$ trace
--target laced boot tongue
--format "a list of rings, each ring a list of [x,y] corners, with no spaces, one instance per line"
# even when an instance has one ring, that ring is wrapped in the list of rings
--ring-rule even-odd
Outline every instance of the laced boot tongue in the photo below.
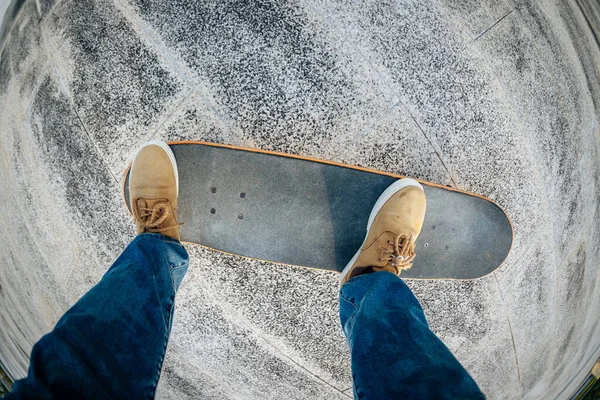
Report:
[[[145,232],[160,233],[176,228],[180,225],[177,221],[174,211],[168,199],[164,198],[160,199],[152,199],[138,198],[133,201],[132,209],[136,224],[139,233]]]
[[[387,239],[379,247],[380,255],[378,261],[382,262],[387,261],[384,266],[375,266],[372,268],[376,271],[385,270],[399,275],[402,270],[411,268],[413,259],[415,258],[414,247],[414,243],[412,239],[412,235],[400,234],[399,235],[392,232],[388,232],[383,236]]]

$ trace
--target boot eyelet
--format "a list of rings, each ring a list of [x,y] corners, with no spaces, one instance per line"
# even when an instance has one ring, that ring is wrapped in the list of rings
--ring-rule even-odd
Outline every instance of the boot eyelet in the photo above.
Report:
[[[386,243],[389,245],[393,245],[393,244],[390,240],[386,240]]]
[[[380,258],[377,258],[378,263],[379,262],[380,262],[384,261]]]

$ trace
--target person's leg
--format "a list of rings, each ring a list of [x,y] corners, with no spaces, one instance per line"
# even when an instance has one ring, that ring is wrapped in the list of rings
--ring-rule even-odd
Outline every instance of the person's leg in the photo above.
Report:
[[[373,273],[363,274],[353,278],[343,285],[340,291],[340,315],[342,327],[350,348],[355,399],[481,399],[485,398],[474,381],[442,342],[429,328],[420,304],[408,287],[397,275],[386,271]]]
[[[175,294],[187,270],[189,256],[179,241],[179,224],[176,216],[179,181],[176,161],[173,153],[165,142],[152,141],[145,144],[138,152],[132,165],[129,177],[130,205],[138,235],[129,245],[100,281],[63,316],[52,331],[36,343],[32,351],[28,376],[15,384],[8,399],[150,399],[154,396],[172,324]]]
[[[111,399],[143,399],[153,398],[160,373],[172,322],[175,294],[187,270],[189,257],[182,245],[175,239],[155,233],[142,233],[135,238],[98,283],[86,294],[59,320],[54,329],[33,346],[28,377],[16,382],[8,399],[46,398]]]
[[[426,198],[420,183],[411,179],[402,179],[389,186],[377,201],[370,215],[364,242],[342,272],[340,278],[340,315],[342,327],[350,348],[354,395],[358,399],[477,399],[484,398],[476,384],[443,343],[431,332],[419,303],[406,284],[398,277],[403,270],[410,268],[415,257],[415,243],[420,233],[426,210]]]

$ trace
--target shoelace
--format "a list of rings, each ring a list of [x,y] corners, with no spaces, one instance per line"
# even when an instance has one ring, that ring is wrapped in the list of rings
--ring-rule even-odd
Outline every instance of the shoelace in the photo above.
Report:
[[[403,270],[410,269],[412,266],[412,262],[415,258],[414,245],[412,241],[412,234],[407,237],[404,233],[396,236],[394,241],[386,240],[386,244],[390,247],[379,246],[381,256],[378,258],[378,262],[386,261],[391,262],[392,267],[394,267],[397,275]],[[374,268],[380,268],[379,266]]]
[[[183,223],[176,223],[172,225],[161,227],[160,226],[168,217],[172,212],[169,203],[165,202],[157,202],[152,208],[138,207],[137,202],[140,199],[135,199],[132,203],[134,218],[141,224],[145,231],[155,233],[163,232],[177,227],[183,225]]]

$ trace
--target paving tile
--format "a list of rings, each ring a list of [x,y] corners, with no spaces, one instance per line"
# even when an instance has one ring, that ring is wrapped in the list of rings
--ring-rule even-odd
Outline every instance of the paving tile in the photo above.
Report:
[[[228,392],[222,389],[220,384],[203,366],[185,358],[185,349],[178,349],[171,344],[168,349],[164,362],[159,382],[157,387],[156,398],[161,399],[171,399],[175,400],[182,399],[199,399],[216,400],[228,398]]]
[[[63,289],[69,274],[64,264],[69,260],[69,244],[60,248],[60,236],[54,236],[50,225],[44,224],[54,222],[46,213],[53,205],[46,202],[47,186],[36,184],[44,175],[44,170],[35,170],[39,165],[34,161],[39,157],[29,145],[29,107],[39,84],[38,76],[48,73],[47,53],[40,46],[41,38],[37,11],[33,2],[26,2],[14,20],[14,25],[0,59],[0,69],[5,73],[0,80],[2,112],[0,118],[3,133],[0,137],[1,158],[0,169],[0,199],[3,222],[0,227],[4,245],[0,251],[0,291],[1,303],[0,316],[4,329],[0,338],[2,362],[10,371],[12,377],[23,377],[27,372],[29,355],[34,342],[50,329],[67,307],[68,301]],[[49,258],[47,252],[59,256],[61,260]],[[49,214],[55,217],[59,214],[54,211]]]
[[[532,398],[552,391],[548,388],[556,381],[567,382],[577,369],[569,367],[568,359],[577,357],[580,329],[575,322],[588,306],[585,290],[577,291],[577,286],[583,285],[589,238],[595,229],[592,222],[598,207],[597,165],[593,162],[599,143],[593,133],[593,94],[596,89],[582,86],[587,80],[578,63],[562,63],[554,60],[573,59],[566,55],[575,51],[560,42],[565,37],[556,33],[560,26],[551,24],[547,16],[533,4],[523,4],[508,18],[476,42],[489,59],[493,59],[498,79],[506,89],[518,102],[514,108],[530,138],[531,155],[538,161],[536,178],[544,185],[538,189],[540,202],[534,226],[525,246],[531,247],[500,281],[509,305],[518,357],[521,366],[524,393]],[[553,344],[547,338],[550,334],[557,339]],[[540,36],[546,37],[545,41],[538,40]]]
[[[34,343],[52,327],[64,310],[67,302],[64,293],[56,289],[62,286],[48,264],[31,234],[28,230],[18,207],[14,206],[14,200],[8,193],[2,193],[1,198],[4,204],[13,204],[3,207],[3,216],[6,223],[2,225],[1,233],[5,236],[4,245],[0,251],[0,260],[1,264],[0,277],[2,284],[0,291],[1,304],[0,319],[3,327],[0,339],[0,349],[4,366],[10,371],[11,376],[20,378],[25,376],[29,365],[29,355]],[[22,265],[27,265],[28,269],[23,272]]]
[[[72,108],[68,96],[62,89],[54,70],[47,68],[40,75],[26,113],[19,109],[19,104],[11,108],[13,114],[3,121],[11,127],[13,135],[4,138],[2,145],[8,155],[6,168],[12,183],[11,202],[23,219],[29,235],[40,250],[57,283],[56,289],[67,301],[62,311],[77,299],[63,293],[74,271],[86,270],[86,266],[102,265],[106,269],[125,246],[131,237],[132,228],[120,195],[120,186],[107,169]],[[92,254],[92,260],[82,258],[82,254]]]
[[[405,280],[421,304],[431,329],[448,347],[476,381],[484,393],[492,398],[518,398],[520,394],[518,375],[506,311],[495,276],[491,274],[484,278],[472,281],[440,280]]]
[[[440,7],[445,10],[450,17],[459,24],[459,29],[464,29],[465,36],[471,40],[475,40],[492,29],[498,24],[502,22],[512,12],[516,6],[515,2],[511,0],[495,0],[473,1],[454,1],[444,1],[440,2]]]
[[[48,75],[43,80],[32,105],[29,123],[32,136],[31,144],[37,145],[36,153],[54,178],[46,179],[54,184],[48,191],[67,203],[62,207],[70,212],[71,219],[68,226],[80,228],[72,232],[81,234],[84,243],[94,243],[101,262],[112,262],[128,242],[128,235],[133,229],[122,201],[119,184],[110,173],[85,131],[71,106],[66,93],[61,90],[56,75]],[[36,187],[43,185],[38,181],[30,186]]]
[[[170,11],[157,4],[151,6],[138,4],[143,15],[150,23],[160,27],[159,31],[165,41],[180,52],[197,74],[209,77],[217,93],[209,99],[197,100],[189,111],[179,111],[174,125],[165,124],[162,130],[169,138],[188,139],[202,138],[213,132],[212,123],[219,125],[214,141],[289,152],[331,160],[383,169],[444,183],[449,181],[426,138],[403,108],[396,104],[397,97],[381,84],[375,70],[341,38],[335,37],[334,48],[320,48],[327,45],[319,42],[308,44],[323,57],[329,57],[337,70],[311,68],[289,83],[279,82],[279,86],[286,85],[310,88],[295,93],[294,103],[290,103],[277,86],[261,84],[252,86],[247,82],[274,79],[263,75],[270,74],[277,77],[291,73],[288,68],[302,68],[302,60],[315,54],[289,55],[288,43],[298,39],[289,35],[308,35],[305,41],[315,39],[308,33],[294,31],[302,21],[294,21],[290,32],[278,33],[282,38],[272,45],[273,38],[260,36],[257,32],[250,32],[252,43],[269,43],[268,49],[276,45],[283,48],[280,52],[292,60],[269,62],[282,64],[288,69],[276,71],[264,71],[264,60],[244,56],[251,50],[266,53],[256,44],[238,54],[237,46],[234,53],[230,48],[240,40],[240,46],[247,44],[236,36],[218,34],[226,42],[217,46],[227,49],[227,54],[211,51],[215,43],[205,43],[203,33],[191,28],[196,23],[179,18],[178,4]],[[333,82],[351,78],[355,82],[349,82],[355,92],[344,92],[340,83],[339,96],[358,103],[340,105],[314,82],[322,73],[324,81],[333,72],[340,75]],[[234,12],[226,8],[213,10],[210,5],[208,11],[201,8],[188,11],[191,20],[194,13],[208,17],[207,26],[215,25],[215,29],[225,29],[233,23],[242,24]],[[260,133],[241,124],[249,124],[253,118],[261,117],[254,111],[238,111],[242,108],[247,109],[260,107],[273,116],[271,122],[260,122]],[[230,69],[228,79],[215,76],[218,62],[214,57],[231,58],[222,62],[245,63],[243,68]],[[308,11],[305,22],[314,30],[322,29],[320,19]],[[260,56],[270,60],[279,56],[277,51]],[[166,25],[161,22],[165,18],[172,23]],[[284,11],[294,16],[295,9]],[[234,95],[225,92],[233,90],[239,91]],[[192,128],[193,121],[197,121],[197,129]],[[295,82],[300,78],[311,81]],[[228,131],[228,137],[222,137]]]
[[[245,142],[228,127],[216,112],[209,101],[203,98],[199,94],[194,93],[169,117],[157,132],[155,138],[169,141],[194,140],[225,144],[241,145]]]
[[[553,259],[545,253],[543,247],[534,248],[526,252],[512,270],[500,278],[500,286],[513,332],[514,344],[521,374],[521,382],[524,394],[530,391],[550,368],[550,343],[548,338],[554,334],[556,319],[556,272],[553,267]]]
[[[227,256],[196,246],[187,246],[191,261],[190,271],[178,294],[178,310],[175,320],[171,342],[179,358],[190,360],[195,374],[214,383],[195,389],[212,391],[211,386],[216,386],[230,397],[258,398],[347,398],[333,386],[341,377],[340,388],[348,388],[348,359],[346,343],[340,328],[337,312],[337,290],[335,274],[276,265]],[[190,381],[190,372],[182,370]]]
[[[241,137],[245,145],[324,158],[344,157],[344,146],[337,146],[339,141],[347,143],[387,113],[397,100],[362,56],[344,44],[344,39],[335,32],[329,32],[318,14],[294,4],[278,5],[265,1],[248,4],[236,2],[194,3],[179,1],[168,3],[131,1],[146,22],[161,36],[162,40],[182,58],[197,78],[207,82],[210,95],[206,95],[212,106],[235,135]]]
[[[120,176],[140,144],[150,138],[166,117],[187,95],[189,91],[177,71],[170,71],[169,67],[139,35],[121,12],[109,1],[65,1],[53,8],[51,15],[46,16],[43,22],[43,29],[48,48],[52,49],[53,59],[72,100],[78,116],[114,175]]]
[[[36,82],[35,78],[46,63],[47,52],[41,47],[41,31],[37,12],[35,2],[31,1],[27,1],[21,8],[19,13],[14,21],[13,27],[0,56],[0,70],[4,76],[0,76],[0,93],[6,93],[8,89],[8,83],[11,82],[18,86],[21,95],[25,95],[33,89],[32,85]],[[18,77],[18,79],[10,79],[14,77]]]
[[[425,134],[421,131],[403,105],[399,104],[390,110],[389,114],[376,123],[373,127],[355,140],[353,147],[358,154],[352,157],[353,161],[361,166],[399,174],[444,185],[456,186],[435,150],[429,142]]]
[[[47,251],[57,256],[58,260],[48,256],[46,263],[53,275],[53,281],[57,281],[59,285],[64,285],[68,277],[68,270],[65,266],[65,260],[69,260],[72,248],[68,242],[64,247],[60,245],[62,238],[58,235],[53,235],[53,228],[51,224],[45,224],[60,219],[60,214],[52,210],[52,202],[44,203],[44,199],[51,199],[55,194],[48,183],[60,179],[48,176],[47,171],[40,163],[41,160],[36,148],[30,141],[32,130],[30,105],[33,101],[41,83],[40,76],[47,76],[49,72],[47,53],[41,46],[41,34],[34,2],[26,2],[17,18],[9,39],[9,45],[3,53],[2,59],[7,61],[11,78],[5,87],[3,112],[0,116],[0,123],[6,133],[0,137],[3,151],[3,174],[9,179],[3,187],[10,188],[8,192],[12,198],[8,202],[14,206],[13,212],[22,218],[19,224],[24,227],[43,255]],[[55,205],[63,205],[65,200],[59,197]]]
[[[494,88],[485,70],[477,66],[476,55],[470,54],[469,49],[457,39],[453,27],[444,18],[442,11],[433,3],[406,1],[400,3],[371,1],[362,3],[338,1],[318,3],[318,9],[329,18],[330,23],[347,34],[349,42],[371,62],[389,86],[395,91],[422,128],[434,141],[447,159],[462,149],[457,146],[459,139],[481,140],[484,146],[480,151],[485,151],[489,145],[484,136],[492,136],[496,129],[493,124],[487,124],[488,129],[484,132],[482,128],[486,122],[502,123],[502,116],[492,107],[499,101],[494,98]]]
[[[215,301],[226,304],[238,313],[237,317],[251,325],[253,330],[289,359],[338,388],[346,388],[352,385],[349,379],[349,356],[346,342],[339,323],[337,289],[337,274],[329,272],[273,264],[229,256],[194,248],[194,257],[199,258],[201,267],[194,271],[195,277],[205,283]]]
[[[47,15],[52,11],[53,7],[59,4],[62,0],[34,0],[37,4],[37,8],[41,18],[45,17]]]
[[[25,0],[17,0],[15,1],[11,1],[7,6],[4,12],[3,18],[0,22],[0,50],[6,44],[6,40],[13,25],[15,20],[17,19],[21,10],[26,2]]]
[[[391,109],[389,113],[363,133],[350,140],[343,135],[335,136],[320,148],[316,155],[322,159],[329,160],[391,172],[444,184],[452,185],[452,182],[438,157],[424,136],[400,104]],[[169,141],[180,140],[196,140],[255,147],[262,147],[260,144],[238,135],[223,122],[209,102],[195,94],[163,124],[156,137]]]

